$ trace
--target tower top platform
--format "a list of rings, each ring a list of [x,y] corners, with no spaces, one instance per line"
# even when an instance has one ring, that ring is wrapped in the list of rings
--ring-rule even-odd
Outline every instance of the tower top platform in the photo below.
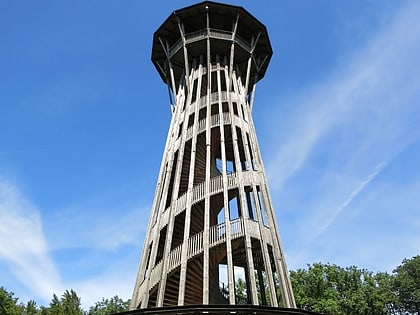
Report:
[[[266,27],[242,7],[218,3],[210,1],[205,1],[173,12],[158,29],[153,35],[152,60],[165,84],[170,81],[170,69],[172,69],[175,81],[179,83],[186,67],[186,59],[191,66],[193,58],[203,58],[203,62],[215,62],[217,54],[221,58],[228,57],[239,77],[247,75],[254,84],[264,77],[267,68],[273,52]],[[233,60],[230,60],[231,47],[233,43],[235,46]],[[251,55],[252,59],[251,65],[247,65]],[[210,58],[206,55],[210,52]]]

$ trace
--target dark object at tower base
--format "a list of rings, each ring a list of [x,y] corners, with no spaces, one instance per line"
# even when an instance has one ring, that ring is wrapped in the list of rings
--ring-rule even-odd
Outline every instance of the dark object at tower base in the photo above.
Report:
[[[250,305],[189,305],[187,306],[180,306],[156,308],[148,308],[120,313],[117,315],[149,315],[153,314],[160,315],[158,314],[173,315],[200,315],[204,314],[209,315],[233,314],[238,315],[300,315],[319,315],[319,313],[297,309]]]

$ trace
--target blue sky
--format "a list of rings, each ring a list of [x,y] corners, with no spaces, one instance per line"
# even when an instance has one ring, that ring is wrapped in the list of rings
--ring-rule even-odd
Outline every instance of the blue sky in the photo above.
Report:
[[[0,1],[0,284],[24,301],[35,299],[39,305],[48,305],[54,292],[60,296],[65,289],[75,289],[86,308],[102,298],[117,294],[124,299],[131,297],[171,113],[166,89],[150,61],[152,34],[172,11],[194,3],[190,1],[84,1],[17,1]],[[246,1],[229,2],[243,6],[267,26],[275,53],[266,76],[257,86],[254,117],[289,269],[305,268],[308,263],[321,262],[390,272],[405,259],[420,254],[420,57],[420,3],[416,1],[348,1],[320,0]]]

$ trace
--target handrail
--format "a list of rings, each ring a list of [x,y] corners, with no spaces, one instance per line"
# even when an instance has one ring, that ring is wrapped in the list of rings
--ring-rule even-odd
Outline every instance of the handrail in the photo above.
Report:
[[[242,47],[249,52],[251,53],[252,47],[247,41],[242,38],[236,33],[233,37],[233,32],[219,29],[209,28],[200,30],[189,33],[184,35],[185,44],[187,45],[194,42],[206,39],[207,37],[217,39],[232,41],[238,44]],[[172,45],[169,50],[169,58],[172,58],[183,46],[183,39],[181,38]]]
[[[210,179],[210,194],[214,195],[223,191],[223,175],[219,175]],[[202,182],[193,187],[192,196],[192,203],[195,203],[199,201],[204,198],[205,192],[205,182]],[[183,211],[186,207],[187,197],[187,192],[184,192],[174,203],[175,211],[175,215],[177,215]],[[227,189],[233,188],[237,186],[237,173],[234,172],[227,175]],[[254,171],[241,171],[244,184],[248,184],[253,182],[254,180],[251,173]],[[164,210],[164,212],[168,211],[169,207]]]
[[[182,244],[179,245],[172,250],[171,251],[168,256],[169,262],[168,267],[168,271],[171,271],[181,263],[181,256],[182,248]]]
[[[248,224],[248,230],[251,230],[251,235],[258,237],[258,222],[251,219],[237,218],[237,219],[230,221],[230,234],[232,240],[244,236],[244,224]],[[226,240],[226,223],[224,222],[219,224],[211,226],[209,230],[209,248],[213,248]],[[202,231],[193,235],[188,239],[187,248],[187,260],[203,252],[204,248],[203,235],[203,231]],[[171,250],[168,256],[168,272],[170,272],[181,264],[181,256],[183,244],[181,244]],[[158,263],[152,270],[150,274],[150,280],[148,285],[149,289],[158,283],[161,276],[163,265],[163,258]]]
[[[157,265],[153,268],[150,274],[148,288],[149,286],[149,289],[153,287],[158,283],[161,278],[161,276],[163,265],[163,260],[160,260]]]

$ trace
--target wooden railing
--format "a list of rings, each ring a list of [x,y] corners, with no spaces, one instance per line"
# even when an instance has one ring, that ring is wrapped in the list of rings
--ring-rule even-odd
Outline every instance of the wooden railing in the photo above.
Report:
[[[203,199],[205,195],[205,182],[203,182],[193,187],[192,194],[192,198],[191,202],[193,204]],[[215,194],[223,191],[223,176],[221,175],[210,179],[210,194]],[[176,215],[183,211],[186,207],[187,196],[187,192],[183,193],[175,202],[175,215]],[[236,187],[237,183],[236,177],[236,173],[232,173],[227,176],[228,181],[228,185],[227,189],[231,188]],[[167,208],[165,212],[169,209]]]
[[[182,244],[181,244],[175,248],[169,253],[168,260],[169,260],[168,265],[168,270],[172,270],[177,266],[179,265],[181,260]]]
[[[161,278],[162,269],[163,265],[163,260],[162,260],[158,262],[158,263],[152,270],[150,274],[148,287],[151,288],[155,286],[159,281]]]
[[[223,176],[221,175],[210,179],[210,189],[209,194],[212,195],[219,193],[223,191]],[[193,204],[203,199],[205,195],[205,182],[203,182],[193,187],[192,194],[192,198],[191,203]],[[182,212],[182,211],[186,209],[187,197],[187,191],[174,202],[175,216]],[[227,175],[227,190],[237,187],[237,173],[231,173]],[[252,183],[254,181],[252,171],[241,171],[242,177],[244,185]],[[160,221],[159,229],[166,225],[168,221],[169,217],[169,207],[165,209],[165,210]]]
[[[248,230],[251,236],[259,238],[259,223],[251,219],[238,218],[234,220],[230,221],[230,234],[232,240],[244,236],[244,225],[247,224]],[[203,231],[202,231],[188,238],[187,249],[187,259],[190,259],[202,253],[204,249],[203,240]],[[209,227],[209,248],[212,248],[226,241],[226,223],[223,223]],[[182,251],[184,244],[180,244],[180,245],[171,250],[168,256],[168,261],[167,272],[169,273],[181,264],[182,255]],[[163,267],[163,260],[160,260],[156,266],[152,270],[150,274],[150,279],[148,285],[149,290],[160,281]],[[269,230],[265,227],[268,231],[263,231],[264,236],[268,236]],[[142,284],[139,290],[144,290],[142,286],[146,284]]]
[[[199,232],[201,233],[198,233],[189,238],[188,243],[188,258],[190,258],[200,253],[203,249],[203,232]]]
[[[226,113],[222,113],[222,118],[219,114],[212,115],[210,119],[210,124],[211,128],[216,126],[228,124],[231,124],[232,121],[231,116],[229,113],[225,112]],[[198,133],[199,133],[203,132],[206,128],[206,118],[205,118],[198,121],[197,132]],[[193,125],[186,130],[186,135],[184,141],[187,141],[191,139],[193,135]]]
[[[251,52],[251,45],[245,40],[236,34],[235,39],[233,36],[233,32],[219,29],[209,28],[204,29],[185,34],[185,44],[187,45],[191,43],[206,39],[208,37],[222,40],[231,41],[233,40],[239,44],[245,49],[249,52]],[[178,39],[170,48],[169,51],[169,58],[172,58],[183,46],[182,39]]]

